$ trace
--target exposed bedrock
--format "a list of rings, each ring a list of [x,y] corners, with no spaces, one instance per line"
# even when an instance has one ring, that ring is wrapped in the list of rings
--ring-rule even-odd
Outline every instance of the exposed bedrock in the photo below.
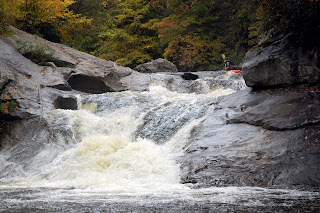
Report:
[[[232,185],[237,186],[252,186],[316,188],[320,186],[320,175],[319,171],[320,159],[320,122],[319,91],[318,87],[302,87],[260,91],[253,91],[249,89],[227,96],[221,101],[214,112],[198,127],[193,131],[189,146],[186,150],[186,154],[182,159],[182,183],[193,183],[197,187],[222,186]]]
[[[320,39],[316,34],[303,35],[296,33],[284,33],[273,37],[268,37],[260,42],[260,44],[246,53],[244,60],[242,73],[246,82],[247,86],[257,88],[265,88],[278,87],[304,83],[314,83],[320,81]]]

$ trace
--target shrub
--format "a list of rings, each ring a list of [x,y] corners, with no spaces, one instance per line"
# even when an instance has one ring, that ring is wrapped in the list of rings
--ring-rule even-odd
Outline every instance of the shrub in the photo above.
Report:
[[[0,104],[0,113],[5,113],[12,112],[18,107],[18,103],[16,101],[12,100],[9,103],[9,101],[1,103]]]
[[[49,46],[44,44],[38,45],[32,44],[32,43],[28,41],[16,40],[17,46],[18,44],[18,49],[22,54],[24,56],[32,61],[37,64],[43,64],[47,62],[54,62],[54,63],[58,61],[53,55],[54,54],[54,50]]]
[[[8,112],[12,112],[18,107],[18,103],[13,100],[9,102],[8,105]]]

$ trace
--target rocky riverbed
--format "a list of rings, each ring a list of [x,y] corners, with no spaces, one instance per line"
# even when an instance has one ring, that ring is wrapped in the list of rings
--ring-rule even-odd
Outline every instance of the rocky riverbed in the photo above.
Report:
[[[269,46],[256,49],[248,53],[243,68],[244,79],[251,88],[243,86],[232,88],[239,91],[214,101],[215,108],[208,112],[205,119],[193,128],[184,149],[185,153],[177,159],[181,166],[181,183],[190,183],[195,187],[228,186],[247,186],[297,188],[316,190],[320,185],[319,167],[320,163],[320,107],[319,66],[317,58],[319,54],[318,48],[302,49],[296,57],[292,59],[289,53],[283,58],[284,49],[292,39],[286,40],[289,36],[281,36],[271,41]],[[148,91],[150,85],[160,85],[171,91],[182,93],[206,94],[219,87],[225,89],[242,81],[241,75],[232,75],[226,78],[222,72],[200,72],[189,74],[175,73],[140,73],[112,62],[103,60],[62,45],[46,41],[21,31],[14,29],[15,35],[9,38],[0,38],[1,92],[1,103],[15,101],[18,105],[15,110],[0,113],[1,120],[0,141],[1,149],[21,144],[27,140],[36,143],[47,143],[52,135],[46,121],[40,118],[54,109],[78,109],[79,105],[77,97],[86,94],[99,94],[126,91]],[[58,59],[56,63],[36,64],[20,54],[18,41],[26,41],[36,45],[49,45],[54,51],[54,57]],[[24,152],[25,160],[33,154]],[[298,71],[299,75],[293,77],[292,70]],[[290,67],[278,72],[280,66]]]

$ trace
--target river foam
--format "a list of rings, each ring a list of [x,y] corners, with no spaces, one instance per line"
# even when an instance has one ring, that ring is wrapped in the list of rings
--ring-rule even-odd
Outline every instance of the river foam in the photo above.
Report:
[[[290,211],[298,208],[304,211],[310,211],[319,210],[317,204],[319,197],[318,193],[276,189],[268,189],[249,187],[213,187],[205,189],[196,189],[187,184],[180,184],[180,170],[179,159],[188,147],[190,135],[194,128],[199,127],[207,117],[208,113],[214,113],[215,105],[221,97],[236,92],[232,88],[206,87],[207,93],[201,94],[189,94],[170,91],[162,86],[152,85],[149,91],[141,92],[125,92],[78,96],[78,110],[54,110],[43,117],[50,131],[50,135],[43,135],[49,139],[44,143],[38,143],[36,138],[8,148],[2,151],[0,157],[0,196],[3,200],[0,204],[0,210],[25,211],[32,211],[36,210],[51,212],[71,210],[81,212],[94,211],[125,212],[131,211],[142,212],[158,211],[167,212],[175,212],[183,210],[187,212],[235,212],[270,211]],[[310,205],[303,205],[307,201]]]
[[[185,94],[174,92],[160,86],[151,86],[149,91],[140,93],[132,92],[97,95],[92,95],[88,97],[82,97],[78,96],[79,110],[55,110],[46,115],[45,118],[51,129],[53,136],[50,142],[44,145],[34,157],[27,164],[29,169],[25,170],[22,176],[18,174],[1,179],[11,186],[38,187],[97,187],[127,190],[140,188],[149,189],[175,188],[179,189],[187,187],[179,184],[180,165],[177,161],[178,156],[182,155],[190,131],[204,119],[207,111],[213,107],[205,103],[214,101],[221,96],[236,92],[230,89],[218,89],[206,94]],[[166,141],[160,142],[156,140],[160,138],[167,138]],[[47,157],[46,163],[42,160]],[[113,106],[108,108],[106,105]]]

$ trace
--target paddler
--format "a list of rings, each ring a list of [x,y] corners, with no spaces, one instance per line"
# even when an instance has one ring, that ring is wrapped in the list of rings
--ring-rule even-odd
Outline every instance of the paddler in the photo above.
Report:
[[[224,60],[225,65],[225,69],[226,71],[233,70],[234,69],[233,64],[230,60]]]

